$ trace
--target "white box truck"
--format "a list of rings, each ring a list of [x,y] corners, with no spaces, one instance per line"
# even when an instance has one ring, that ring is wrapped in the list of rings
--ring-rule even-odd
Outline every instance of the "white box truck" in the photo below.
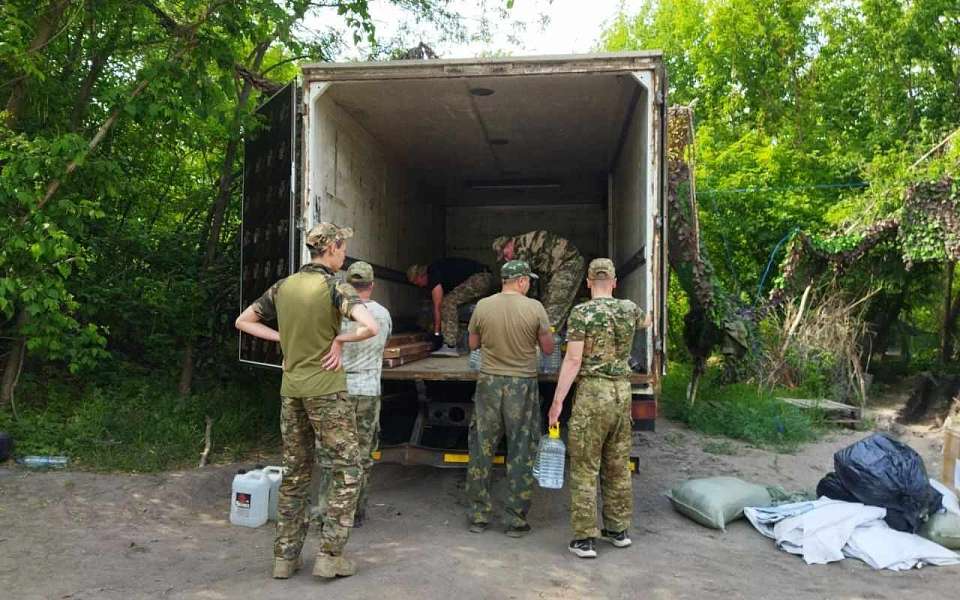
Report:
[[[350,258],[371,263],[378,279],[375,297],[392,312],[396,331],[412,328],[427,296],[407,281],[403,272],[412,263],[424,264],[444,256],[466,256],[493,266],[492,239],[544,228],[572,240],[586,258],[610,256],[618,266],[618,296],[629,298],[654,315],[653,327],[643,334],[639,371],[633,377],[635,429],[652,429],[665,361],[667,261],[666,248],[666,75],[659,51],[589,55],[306,64],[300,80],[275,95],[258,110],[266,124],[245,146],[241,303],[245,307],[276,280],[296,271],[309,258],[301,239],[306,231],[322,219],[356,230],[348,248]],[[429,358],[385,371],[380,461],[463,467],[475,376],[464,358]],[[277,346],[242,334],[239,349],[241,362],[276,367],[281,360]],[[545,411],[551,398],[556,374],[540,376]]]

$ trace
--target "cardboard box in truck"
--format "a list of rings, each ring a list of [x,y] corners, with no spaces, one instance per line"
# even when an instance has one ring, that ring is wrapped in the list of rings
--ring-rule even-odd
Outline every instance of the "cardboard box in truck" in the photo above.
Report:
[[[633,376],[635,429],[652,429],[665,361],[667,260],[666,255],[666,78],[660,52],[459,60],[431,60],[303,65],[301,80],[276,94],[258,110],[265,124],[245,145],[241,304],[245,307],[276,280],[294,272],[309,258],[301,237],[321,219],[355,229],[348,247],[350,258],[374,264],[377,281],[375,297],[392,312],[396,331],[413,328],[426,297],[422,290],[406,282],[404,271],[411,263],[425,264],[444,256],[464,256],[494,266],[493,238],[545,228],[573,241],[587,260],[606,255],[618,264],[618,294],[653,312],[653,326],[643,334],[640,371]],[[431,358],[384,371],[381,460],[462,467],[476,375],[464,358]],[[281,359],[277,345],[241,335],[240,361],[275,368]],[[545,411],[557,377],[540,376]]]

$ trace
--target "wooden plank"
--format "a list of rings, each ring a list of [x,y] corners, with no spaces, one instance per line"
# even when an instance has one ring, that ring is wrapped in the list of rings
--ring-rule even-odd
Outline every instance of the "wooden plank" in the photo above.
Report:
[[[423,352],[423,353],[404,356],[396,358],[385,358],[383,361],[383,369],[390,369],[408,364],[414,362],[422,360],[430,356],[430,352]]]
[[[389,359],[398,358],[413,355],[428,353],[432,350],[433,344],[427,341],[423,341],[386,348],[383,353],[383,359]]]
[[[390,336],[385,344],[385,348],[390,348],[429,340],[429,334],[420,332],[410,333],[398,334]]]

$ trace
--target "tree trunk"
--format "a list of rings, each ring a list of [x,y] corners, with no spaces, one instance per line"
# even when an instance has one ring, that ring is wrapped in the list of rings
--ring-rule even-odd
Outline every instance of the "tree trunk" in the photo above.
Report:
[[[11,349],[7,357],[0,386],[0,406],[5,406],[12,401],[19,376],[26,353],[26,339],[21,334],[21,330],[28,320],[27,310],[22,309],[17,316]]]
[[[37,21],[36,31],[27,52],[31,54],[38,52],[48,44],[64,12],[72,0],[57,0],[51,4],[46,12]],[[17,79],[7,100],[5,109],[7,113],[7,124],[10,128],[14,128],[20,117],[28,89],[29,76]]]
[[[217,194],[210,213],[210,224],[205,245],[205,250],[197,280],[198,286],[202,284],[217,255],[217,248],[235,176],[233,168],[241,141],[240,132],[241,118],[247,107],[253,86],[249,79],[244,79],[238,98],[231,130],[231,136],[226,148],[219,181]],[[181,396],[187,396],[191,393],[194,368],[194,359],[195,339],[191,337],[186,341],[182,355],[181,370],[178,391]],[[255,72],[259,71],[266,53],[273,39],[258,44],[255,52],[251,70]]]
[[[954,306],[953,293],[953,285],[956,263],[953,261],[947,261],[945,268],[944,303],[943,321],[942,324],[940,354],[940,363],[945,364],[951,360],[953,353],[953,346],[954,330],[957,318],[957,306]],[[960,299],[956,302],[960,305]]]

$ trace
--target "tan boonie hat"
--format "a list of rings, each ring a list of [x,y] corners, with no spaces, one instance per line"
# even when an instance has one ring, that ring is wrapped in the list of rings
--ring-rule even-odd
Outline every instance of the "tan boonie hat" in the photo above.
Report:
[[[512,236],[500,236],[494,239],[492,244],[492,248],[495,252],[499,252],[510,240]]]
[[[538,279],[538,276],[532,272],[528,263],[521,260],[512,260],[505,263],[501,268],[501,278],[504,280],[512,279],[524,276],[530,277],[534,279]]]
[[[616,278],[616,273],[613,261],[608,258],[598,258],[593,260],[589,264],[587,278],[593,280],[607,280]]]
[[[370,283],[374,281],[374,273],[372,265],[363,261],[358,261],[351,264],[347,271],[347,281],[350,283]]]
[[[306,237],[306,245],[316,249],[321,249],[334,242],[351,238],[353,234],[352,228],[346,227],[340,227],[332,223],[326,222],[321,222],[310,229]]]
[[[412,282],[419,277],[427,273],[427,267],[424,265],[414,264],[407,268],[406,275],[407,279]]]

